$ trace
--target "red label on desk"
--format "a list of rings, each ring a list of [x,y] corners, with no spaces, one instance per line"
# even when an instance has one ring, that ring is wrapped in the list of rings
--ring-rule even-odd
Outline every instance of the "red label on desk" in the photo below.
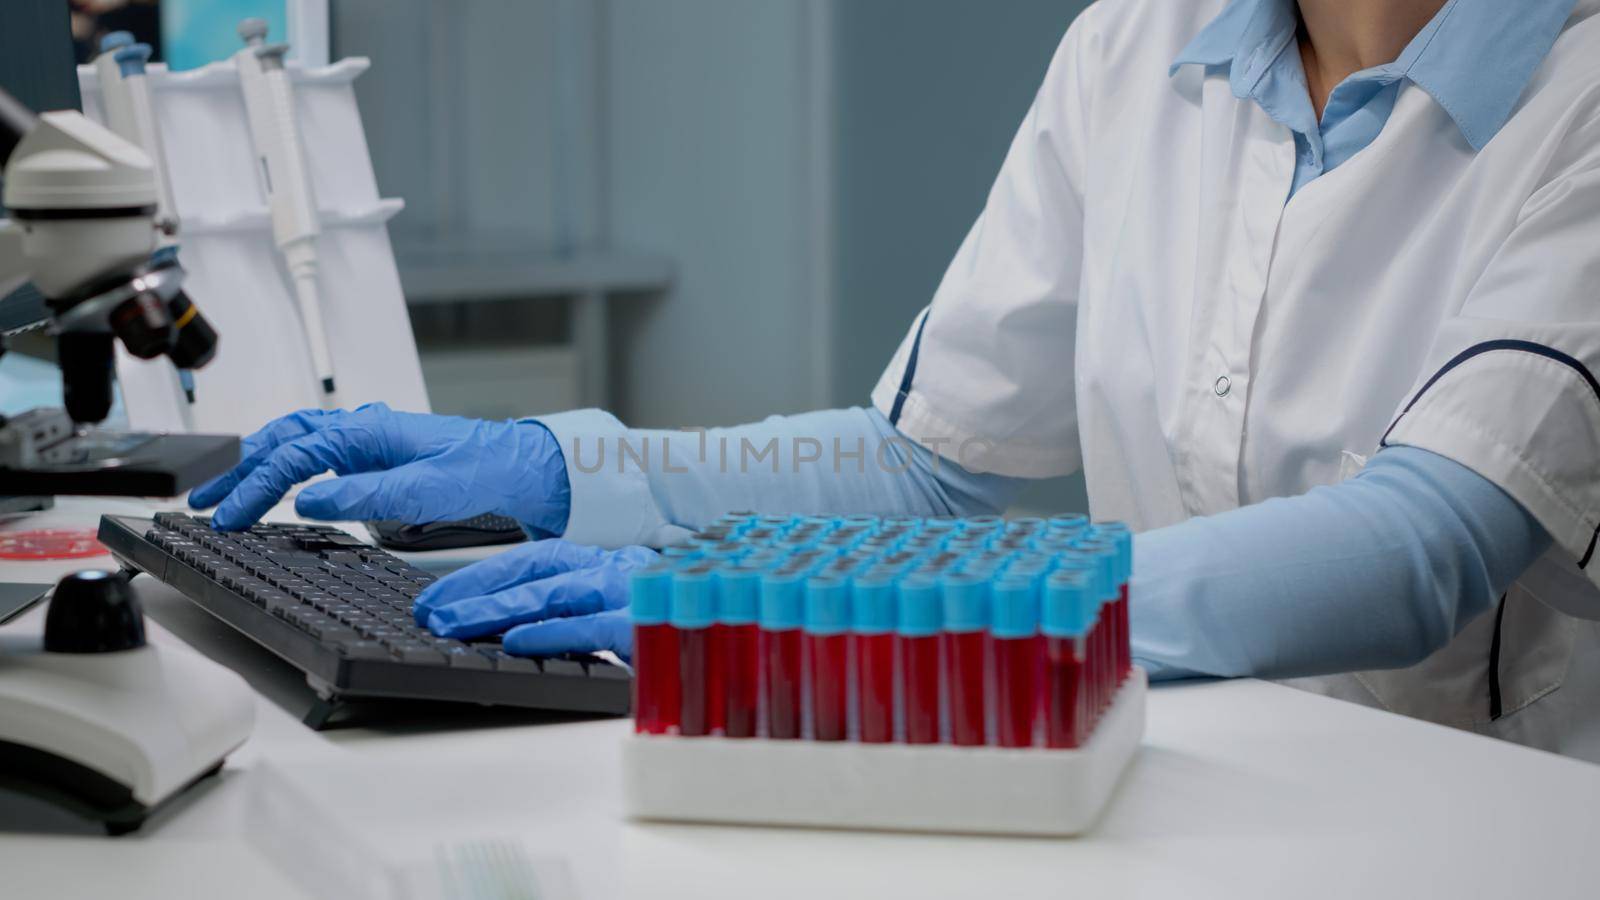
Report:
[[[109,551],[96,540],[96,532],[92,530],[43,529],[0,534],[0,559],[15,560],[60,560],[85,558],[103,555]]]

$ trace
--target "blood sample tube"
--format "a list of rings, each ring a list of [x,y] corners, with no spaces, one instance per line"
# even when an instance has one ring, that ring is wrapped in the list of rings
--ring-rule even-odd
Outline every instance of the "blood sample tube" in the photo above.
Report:
[[[634,629],[634,665],[633,700],[636,733],[665,734],[677,726],[680,702],[678,632],[670,623],[672,567],[668,562],[662,561],[655,565],[634,572],[631,578],[631,612]]]
[[[1133,553],[1133,536],[1129,527],[1119,521],[1095,526],[1095,537],[1110,541],[1117,550],[1116,570],[1117,594],[1113,610],[1114,628],[1116,643],[1113,654],[1116,665],[1116,677],[1119,684],[1127,678],[1132,669],[1129,600]]]
[[[765,735],[771,739],[792,740],[802,737],[803,664],[801,627],[803,622],[805,569],[786,568],[764,574],[761,582],[760,597],[761,657],[764,670],[765,702]]]
[[[759,693],[759,630],[758,625],[761,569],[743,566],[725,566],[717,571],[718,614],[716,648],[720,656],[724,703],[722,725],[724,736],[731,738],[756,737]]]
[[[996,742],[999,746],[1014,748],[1032,746],[1035,740],[1038,705],[1037,686],[1042,646],[1039,636],[1039,606],[1037,585],[1033,577],[1021,573],[1002,576],[992,583],[992,629],[995,676],[992,681],[996,727]]]
[[[857,707],[859,722],[859,739],[866,743],[886,743],[893,740],[895,732],[895,649],[896,601],[895,579],[892,571],[879,569],[867,572],[853,580],[851,598],[857,672]]]
[[[1074,549],[1076,553],[1092,561],[1096,566],[1097,590],[1091,648],[1090,664],[1092,668],[1094,709],[1096,716],[1110,705],[1116,682],[1111,652],[1116,639],[1112,632],[1115,627],[1112,605],[1118,596],[1118,551],[1111,541],[1087,537],[1076,542]]]
[[[806,583],[804,636],[810,673],[809,683],[812,739],[820,741],[843,741],[848,735],[850,620],[850,580],[837,575],[824,573],[809,578]]]
[[[672,580],[670,623],[678,631],[679,653],[679,674],[681,689],[679,720],[679,734],[685,736],[704,736],[711,732],[711,699],[717,686],[712,683],[712,627],[716,618],[716,598],[710,565],[701,564],[677,570]]]
[[[913,572],[899,581],[896,634],[899,652],[904,741],[909,744],[931,744],[940,742],[942,729],[941,698],[942,694],[941,637],[943,629],[943,605],[937,575],[924,572]]]
[[[987,573],[959,571],[947,574],[941,580],[944,626],[944,647],[949,701],[951,742],[960,746],[983,745],[986,739],[985,675],[986,665],[986,645],[989,640],[989,577]]]
[[[1045,646],[1044,684],[1045,702],[1045,745],[1051,748],[1066,749],[1079,747],[1086,736],[1087,705],[1085,701],[1084,656],[1087,627],[1086,612],[1096,590],[1094,572],[1085,568],[1062,568],[1046,576],[1042,594],[1040,626]]]

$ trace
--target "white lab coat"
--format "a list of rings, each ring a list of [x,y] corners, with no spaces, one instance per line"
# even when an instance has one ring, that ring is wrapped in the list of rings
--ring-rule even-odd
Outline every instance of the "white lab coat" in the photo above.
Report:
[[[1083,13],[1063,41],[982,212],[924,316],[918,318],[873,393],[874,403],[909,436],[973,468],[1038,478],[1084,469],[1093,514],[1149,529],[1336,482],[1350,475],[1386,441],[1422,447],[1469,466],[1514,496],[1554,536],[1555,548],[1509,592],[1499,627],[1500,719],[1490,722],[1490,657],[1498,617],[1486,614],[1418,667],[1316,680],[1316,688],[1416,716],[1587,756],[1571,742],[1600,737],[1600,561],[1588,565],[1600,516],[1600,162],[1600,2],[1582,2],[1501,132],[1477,152],[1428,93],[1407,83],[1376,142],[1286,200],[1297,151],[1290,131],[1195,66],[1168,77],[1171,60],[1223,7],[1223,0],[1106,0]]]

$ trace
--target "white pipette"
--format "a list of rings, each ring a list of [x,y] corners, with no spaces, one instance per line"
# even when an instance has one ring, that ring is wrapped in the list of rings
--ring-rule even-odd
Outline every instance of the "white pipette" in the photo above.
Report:
[[[158,193],[158,208],[156,220],[162,232],[156,257],[176,258],[179,220],[160,131],[156,121],[146,67],[152,53],[151,46],[136,42],[132,34],[124,30],[105,35],[101,43],[102,52],[94,62],[99,75],[106,121],[113,131],[144,149],[154,162]],[[187,402],[180,406],[180,414],[189,430],[194,428],[192,405],[196,402],[194,375],[190,369],[177,368],[178,382]]]
[[[321,309],[316,241],[321,230],[294,108],[293,90],[283,61],[289,45],[264,43],[269,29],[265,20],[252,18],[242,21],[237,29],[246,46],[234,55],[263,184],[268,197],[275,240],[288,265],[314,367],[326,407],[336,406],[333,366]]]

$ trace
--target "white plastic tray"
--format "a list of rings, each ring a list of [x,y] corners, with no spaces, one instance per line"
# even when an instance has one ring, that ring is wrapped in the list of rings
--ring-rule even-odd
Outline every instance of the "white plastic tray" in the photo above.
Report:
[[[632,818],[720,823],[940,832],[1065,836],[1081,834],[1095,823],[1142,740],[1147,687],[1144,670],[1136,669],[1084,747],[1074,750],[971,748],[937,745],[834,743],[631,735],[623,748],[625,813]]]

